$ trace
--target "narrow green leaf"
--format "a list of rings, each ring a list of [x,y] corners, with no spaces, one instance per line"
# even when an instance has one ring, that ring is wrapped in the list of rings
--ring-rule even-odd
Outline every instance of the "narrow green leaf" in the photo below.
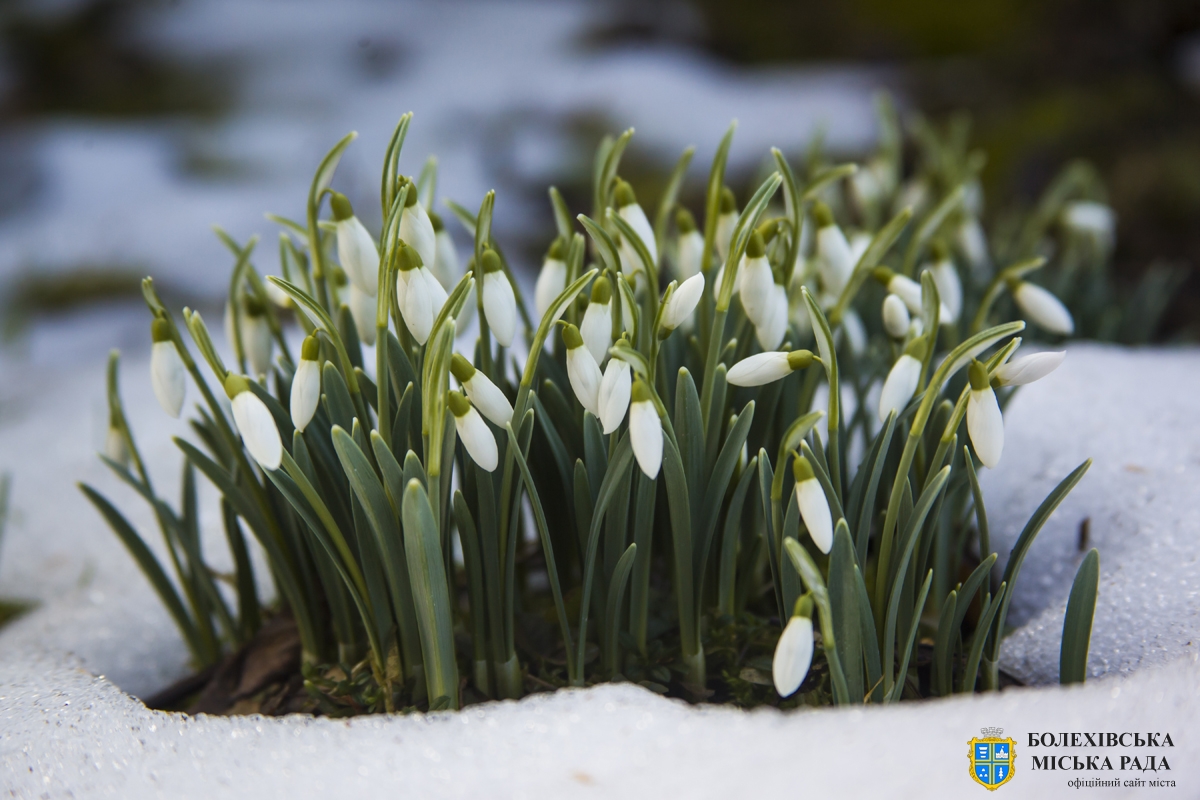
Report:
[[[1093,547],[1083,560],[1073,582],[1065,613],[1060,658],[1060,684],[1083,683],[1087,676],[1087,664],[1091,633],[1099,585],[1099,552]]]

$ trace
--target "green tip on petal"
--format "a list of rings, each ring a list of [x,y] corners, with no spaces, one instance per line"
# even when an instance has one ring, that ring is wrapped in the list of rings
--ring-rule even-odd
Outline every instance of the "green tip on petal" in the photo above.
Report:
[[[246,314],[251,317],[260,317],[265,315],[266,310],[263,304],[259,301],[257,297],[250,295],[246,295],[243,302],[243,308]]]
[[[432,211],[427,212],[427,213],[434,231],[436,233],[444,230],[444,224],[440,215]]]
[[[815,474],[811,465],[807,458],[803,456],[798,456],[793,463],[793,472],[796,482],[801,482],[815,478]]]
[[[311,361],[316,361],[319,359],[320,343],[316,336],[310,335],[303,340],[301,351],[301,356],[302,360]]]
[[[591,292],[591,302],[595,303],[606,304],[611,301],[612,293],[612,287],[610,282],[605,276],[600,276],[594,281]]]
[[[765,243],[763,237],[756,229],[750,236],[745,253],[746,257],[750,259],[754,259],[759,258],[765,255]]]
[[[566,252],[566,247],[563,240],[560,236],[552,242],[545,258],[562,261],[565,260]]]
[[[736,199],[732,190],[727,186],[723,186],[721,192],[719,210],[722,215],[736,212]]]
[[[453,353],[450,368],[452,373],[460,384],[464,384],[472,378],[475,373],[476,369],[465,357],[458,353]]]
[[[880,266],[873,269],[872,275],[875,280],[885,287],[887,287],[895,276],[895,273],[889,268]]]
[[[562,338],[564,343],[568,350],[572,350],[583,346],[583,341],[580,333],[577,327],[572,324],[566,324],[562,330]]]
[[[811,593],[806,593],[796,599],[792,616],[797,617],[811,618],[814,604]]]
[[[452,390],[448,392],[447,403],[449,408],[456,418],[464,416],[469,412],[471,407],[469,402],[463,394]]]
[[[634,381],[631,390],[631,403],[643,402],[648,401],[652,401],[653,395],[649,387],[639,378]]]
[[[614,195],[614,200],[616,208],[620,209],[637,203],[635,194],[630,184],[622,179],[618,178],[616,183]]]
[[[675,219],[676,225],[680,234],[685,234],[697,230],[695,219],[689,210],[685,208],[680,208],[676,213]]]
[[[764,243],[770,243],[775,237],[779,230],[778,221],[773,219],[762,223],[755,231],[761,235]]]
[[[923,360],[927,350],[926,340],[924,336],[919,336],[908,342],[904,349],[903,353],[919,361]]]
[[[354,216],[352,205],[346,196],[338,192],[331,192],[331,208],[335,220],[341,222]]]
[[[152,321],[151,332],[152,343],[157,343],[171,340],[171,327],[169,322],[165,319],[161,317],[157,317]]]
[[[418,252],[412,247],[406,243],[402,243],[398,260],[398,270],[406,272],[423,266],[423,262]]]
[[[239,394],[245,391],[249,391],[249,381],[243,376],[231,372],[226,378],[224,382],[224,387],[227,395],[231,400]]]
[[[788,353],[787,359],[789,368],[794,371],[807,368],[811,365],[814,359],[813,353],[808,350],[796,350]]]
[[[481,261],[484,273],[486,274],[498,271],[502,269],[502,263],[498,254],[493,249],[489,248],[482,253]]]
[[[835,224],[832,212],[828,205],[820,201],[816,201],[813,205],[812,213],[818,229],[827,227]]]
[[[416,185],[411,179],[406,179],[409,186],[409,190],[406,197],[405,206],[406,209],[411,208],[417,204],[418,200],[418,193]]]
[[[989,387],[989,380],[986,367],[982,363],[977,360],[973,360],[968,368],[968,377],[972,390],[982,390]]]

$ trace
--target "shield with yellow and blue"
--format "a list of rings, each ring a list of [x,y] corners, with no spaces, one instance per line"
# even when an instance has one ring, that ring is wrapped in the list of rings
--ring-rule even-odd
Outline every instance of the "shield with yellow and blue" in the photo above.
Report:
[[[989,790],[995,790],[1012,778],[1014,770],[1015,754],[1015,742],[1010,738],[1001,738],[1004,729],[994,728],[983,728],[982,737],[970,739],[970,751],[969,755],[972,779]]]

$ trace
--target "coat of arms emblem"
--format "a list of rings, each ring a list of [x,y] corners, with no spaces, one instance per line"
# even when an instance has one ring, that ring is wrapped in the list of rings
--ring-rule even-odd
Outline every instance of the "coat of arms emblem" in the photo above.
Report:
[[[990,791],[996,789],[1011,779],[1014,771],[1015,751],[1015,741],[1010,738],[1002,738],[1003,728],[981,728],[982,737],[972,738],[969,742],[970,749],[969,756],[972,779]]]

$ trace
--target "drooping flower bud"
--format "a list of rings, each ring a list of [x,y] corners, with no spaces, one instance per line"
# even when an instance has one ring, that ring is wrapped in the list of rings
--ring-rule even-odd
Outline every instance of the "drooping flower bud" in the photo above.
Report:
[[[482,293],[484,314],[491,332],[502,346],[510,347],[514,339],[516,328],[517,310],[515,296],[510,282],[502,267],[499,255],[490,248],[483,251],[482,262],[484,275]]]
[[[656,478],[661,468],[663,441],[662,424],[650,390],[640,378],[633,382],[631,393],[629,435],[635,457],[642,472],[650,479]]]
[[[468,454],[474,462],[487,472],[494,471],[498,463],[498,451],[495,438],[485,422],[466,397],[452,389],[448,394],[447,404],[454,417],[457,434]]]
[[[630,403],[632,378],[630,365],[621,359],[613,356],[609,361],[603,373],[598,392],[598,407],[603,433],[608,434],[616,430],[623,420]]]
[[[882,305],[881,315],[884,329],[892,338],[901,339],[907,335],[911,319],[905,303],[896,295],[889,292]]]
[[[600,368],[585,344],[579,329],[569,323],[562,329],[562,339],[567,350],[566,361],[568,376],[572,389],[581,405],[599,419],[598,395],[601,378]]]
[[[737,277],[740,282],[740,301],[747,317],[755,327],[760,324],[765,313],[774,280],[771,267],[766,256],[763,236],[756,230],[750,235]]]
[[[703,293],[704,285],[704,276],[699,274],[694,274],[675,289],[667,300],[662,314],[661,325],[665,332],[669,333],[690,319]]]
[[[457,283],[461,276],[458,254],[453,238],[445,227],[440,216],[433,212],[428,213],[435,235],[435,254],[432,271],[444,289],[451,290]]]
[[[1009,361],[996,369],[991,376],[994,384],[1001,386],[1013,386],[1024,385],[1037,381],[1054,371],[1061,364],[1065,357],[1065,351],[1036,353]]]
[[[731,367],[726,377],[727,383],[737,386],[748,387],[758,386],[773,382],[789,375],[796,370],[807,368],[813,361],[813,354],[807,350],[795,350],[790,352],[771,351],[760,353],[747,357]]]
[[[814,651],[814,640],[812,618],[812,600],[807,594],[797,599],[793,613],[777,643],[772,662],[772,675],[774,686],[781,697],[789,697],[799,689],[808,673]]]
[[[266,374],[271,370],[272,335],[265,311],[261,303],[254,297],[246,296],[243,303],[243,311],[241,319],[242,345],[252,373],[257,376]]]
[[[186,386],[185,368],[171,335],[170,322],[160,317],[156,317],[151,324],[152,347],[150,364],[152,388],[160,405],[169,416],[178,419],[185,398]]]
[[[555,239],[546,255],[535,286],[535,306],[539,320],[544,317],[554,301],[566,287],[567,267],[562,239]]]
[[[822,553],[828,554],[832,548],[833,524],[827,497],[807,458],[799,456],[793,461],[793,473],[796,481],[795,491],[799,512],[812,539]]]
[[[925,340],[917,337],[909,342],[900,358],[893,365],[884,383],[879,402],[879,419],[884,422],[890,413],[901,413],[912,398],[918,386],[922,367],[922,360],[926,352]]]
[[[1040,286],[1024,281],[1012,281],[1009,286],[1012,296],[1024,315],[1032,322],[1049,332],[1065,336],[1074,334],[1074,324],[1072,316],[1065,306],[1054,294]]]
[[[727,260],[738,216],[736,201],[733,191],[727,186],[723,186],[720,194],[719,211],[716,225],[714,242],[717,252],[722,263]]]
[[[320,347],[319,340],[311,334],[304,339],[301,349],[301,358],[292,381],[290,396],[290,414],[293,425],[300,433],[304,431],[313,418],[319,402],[321,391],[321,370],[319,362]]]
[[[437,246],[435,233],[432,222],[426,209],[418,200],[417,186],[410,182],[408,193],[398,232],[399,237],[416,250],[427,269],[435,263]]]
[[[895,272],[886,267],[876,267],[873,272],[875,279],[886,288],[888,292],[899,297],[912,315],[920,315],[922,311],[922,299],[923,293],[921,285],[909,277]],[[951,315],[945,303],[941,302],[939,306],[939,324],[949,324]]]
[[[633,230],[641,240],[647,251],[652,263],[657,264],[657,247],[654,231],[644,211],[637,201],[632,186],[623,180],[618,179],[614,193],[614,201],[618,214]],[[635,256],[638,270],[642,267],[640,260]]]
[[[936,285],[940,299],[948,313],[946,322],[957,322],[962,310],[962,284],[957,270],[951,258],[948,250],[940,240],[934,240],[930,250],[935,261],[929,269]]]
[[[676,226],[679,233],[678,248],[676,262],[676,271],[680,280],[684,281],[702,271],[702,263],[704,240],[703,234],[698,230],[693,216],[686,208],[680,208],[676,215]]]
[[[512,420],[513,408],[503,393],[483,372],[478,370],[462,355],[454,353],[451,360],[451,371],[473,405],[488,419],[501,428]]]
[[[363,345],[372,346],[376,340],[376,323],[377,301],[375,297],[359,290],[352,282],[347,295],[347,305],[351,314],[359,340]]]
[[[834,220],[832,213],[828,206],[819,201],[813,204],[813,214],[817,230],[817,253],[818,271],[821,279],[823,291],[834,296],[839,296],[847,284],[853,272],[856,259],[844,234]]]
[[[361,292],[373,297],[378,291],[379,256],[374,239],[354,214],[350,201],[342,193],[332,192],[331,205],[336,228],[338,259],[351,284]]]
[[[1062,212],[1062,222],[1071,232],[1088,239],[1096,244],[1104,251],[1110,250],[1114,242],[1116,220],[1114,211],[1109,205],[1095,201],[1075,201],[1066,204]]]
[[[967,406],[967,426],[971,442],[979,459],[985,466],[994,467],[1000,460],[1004,444],[1004,431],[1002,415],[994,392],[989,381],[986,367],[978,361],[972,361],[968,369],[968,376],[971,387]]]
[[[787,292],[781,284],[772,283],[768,297],[766,307],[755,329],[757,341],[763,350],[771,351],[780,347],[787,332],[789,319],[789,313]]]
[[[230,372],[225,381],[224,388],[230,400],[233,419],[248,452],[264,469],[274,470],[279,468],[282,458],[282,443],[274,419],[266,405],[250,390],[248,378]]]
[[[595,279],[592,286],[590,301],[582,319],[579,330],[588,349],[597,365],[602,364],[612,343],[612,286],[609,280],[602,275]]]

